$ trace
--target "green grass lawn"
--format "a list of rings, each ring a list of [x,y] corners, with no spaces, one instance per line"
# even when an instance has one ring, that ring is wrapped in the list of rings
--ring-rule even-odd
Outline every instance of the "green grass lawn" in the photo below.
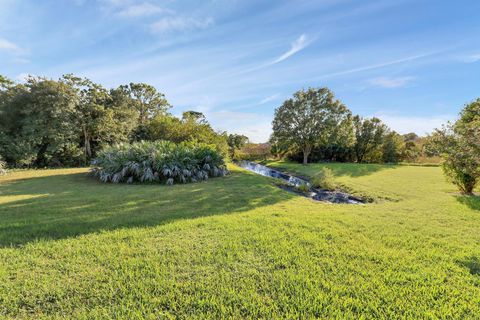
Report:
[[[454,187],[445,181],[438,167],[329,164],[341,183],[355,192],[373,197],[378,201],[362,206],[324,204],[278,189],[270,179],[233,167],[231,176],[200,183],[169,187],[161,185],[124,185],[102,184],[87,176],[86,169],[19,171],[0,178],[0,318],[30,319],[35,318],[116,318],[133,319],[182,318],[333,318],[478,318],[480,311],[480,199],[458,196]],[[276,162],[271,164],[309,177],[321,168],[321,164],[304,166]]]

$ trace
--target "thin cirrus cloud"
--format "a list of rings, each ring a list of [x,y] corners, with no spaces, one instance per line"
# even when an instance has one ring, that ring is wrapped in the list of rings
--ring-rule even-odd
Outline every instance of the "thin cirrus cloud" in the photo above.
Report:
[[[370,85],[377,87],[393,89],[391,88],[398,88],[406,86],[409,83],[414,80],[414,77],[408,76],[406,77],[399,77],[395,78],[387,77],[380,77],[372,79],[369,81]]]
[[[163,34],[175,32],[181,32],[208,28],[214,24],[213,18],[209,17],[204,19],[200,19],[189,17],[174,16],[172,17],[165,17],[151,24],[150,29],[152,33],[157,34]]]
[[[292,43],[291,44],[291,49],[286,52],[272,62],[271,64],[276,64],[281,62],[285,60],[304,49],[312,42],[307,36],[306,34],[302,34]]]
[[[117,13],[118,16],[128,18],[133,18],[149,16],[164,13],[172,13],[172,11],[150,3],[146,2],[139,4],[131,5],[124,8]]]
[[[260,105],[264,104],[277,100],[280,96],[280,94],[275,94],[270,96],[269,96],[261,100],[258,104]]]
[[[480,53],[476,54],[474,54],[466,57],[462,59],[465,63],[474,63],[480,61]]]
[[[14,43],[8,40],[0,38],[0,51],[4,51],[11,54],[18,55],[23,54],[24,52],[24,50]]]
[[[236,76],[260,70],[271,66],[279,63],[286,60],[297,53],[304,49],[310,44],[312,43],[312,40],[308,38],[306,34],[301,34],[295,41],[291,43],[291,48],[283,54],[277,58],[272,61],[262,64],[254,66],[250,68],[246,68],[240,71],[229,74],[231,76]]]

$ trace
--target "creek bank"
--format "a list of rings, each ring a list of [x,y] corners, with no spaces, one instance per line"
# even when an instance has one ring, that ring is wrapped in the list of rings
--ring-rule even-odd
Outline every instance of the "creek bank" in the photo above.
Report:
[[[283,172],[254,162],[246,161],[241,161],[236,163],[238,166],[255,173],[265,176],[281,179],[282,183],[278,186],[281,188],[312,199],[318,201],[324,201],[336,204],[365,204],[364,200],[344,192],[333,190],[325,190],[313,188],[310,182],[306,179],[291,175]],[[303,192],[299,191],[303,188]]]

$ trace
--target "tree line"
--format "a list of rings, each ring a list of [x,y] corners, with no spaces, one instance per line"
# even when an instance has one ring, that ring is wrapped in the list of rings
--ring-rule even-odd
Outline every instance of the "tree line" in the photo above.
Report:
[[[334,93],[327,88],[308,88],[310,89],[297,91],[292,98],[288,99],[276,110],[272,125],[273,133],[270,140],[272,145],[272,152],[278,155],[287,156],[294,160],[298,160],[306,164],[310,161],[324,161],[393,163],[401,161],[413,161],[422,155],[422,149],[425,139],[417,136],[414,132],[402,136],[391,129],[378,118],[364,118],[353,114],[342,102],[335,98]]]
[[[210,125],[202,113],[191,111],[184,112],[181,118],[174,117],[167,112],[171,107],[164,94],[157,91],[153,86],[143,83],[132,83],[109,89],[88,79],[68,74],[57,80],[40,77],[30,77],[23,83],[16,83],[0,75],[0,154],[10,167],[47,167],[88,165],[100,150],[109,145],[125,142],[132,142],[144,140],[167,140],[175,142],[191,141],[211,144],[222,154],[227,155],[231,149],[228,144],[229,135],[225,132],[217,132]]]

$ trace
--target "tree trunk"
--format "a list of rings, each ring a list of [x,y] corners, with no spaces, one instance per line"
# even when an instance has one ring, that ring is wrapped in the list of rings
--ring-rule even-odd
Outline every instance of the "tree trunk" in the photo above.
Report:
[[[91,151],[91,147],[88,134],[86,129],[84,125],[83,129],[84,137],[84,151],[85,158],[84,160],[86,166],[87,162],[87,158],[90,158],[92,154]]]
[[[45,139],[42,140],[43,143],[39,149],[37,153],[36,159],[35,162],[34,162],[37,167],[41,167],[46,166],[46,163],[45,154],[48,148],[49,144],[50,143],[45,142]]]
[[[303,154],[303,165],[307,165],[308,163],[308,157],[311,151],[312,147],[309,145],[308,145],[304,147]]]

